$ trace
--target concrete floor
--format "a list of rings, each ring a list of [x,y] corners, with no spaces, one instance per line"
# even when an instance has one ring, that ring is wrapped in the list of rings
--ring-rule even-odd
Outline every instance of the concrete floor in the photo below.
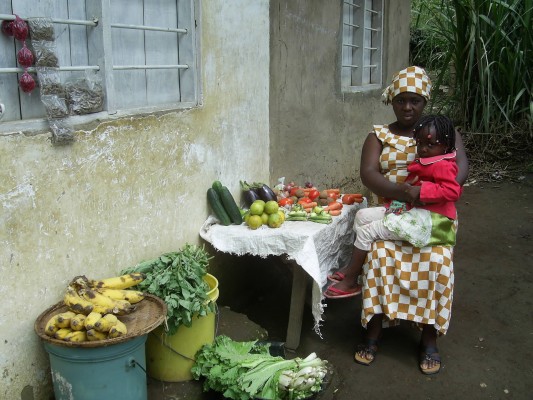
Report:
[[[490,183],[466,188],[459,205],[460,226],[455,255],[455,284],[453,316],[448,334],[438,342],[443,366],[439,375],[425,376],[419,372],[417,358],[418,332],[407,323],[385,331],[375,362],[367,368],[353,362],[353,352],[363,336],[360,324],[360,297],[328,301],[320,337],[313,331],[311,310],[306,309],[301,343],[296,355],[305,356],[312,352],[329,361],[333,372],[327,386],[316,400],[387,399],[530,399],[533,379],[533,319],[531,295],[533,291],[533,205],[533,186],[530,180],[519,183]],[[282,266],[270,260],[269,269],[262,265],[257,279],[242,291],[240,301],[224,299],[232,308],[221,311],[219,332],[238,340],[248,340],[267,336],[271,340],[285,340],[290,294],[290,280]],[[202,393],[200,382],[166,383],[149,380],[149,400],[190,400],[221,399],[217,393]]]

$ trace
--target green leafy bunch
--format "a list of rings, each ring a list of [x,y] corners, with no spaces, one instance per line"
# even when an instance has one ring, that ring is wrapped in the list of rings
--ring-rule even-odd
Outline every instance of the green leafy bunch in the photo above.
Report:
[[[237,400],[262,399],[267,400],[294,400],[305,399],[319,392],[327,371],[326,367],[327,361],[320,359],[313,353],[305,359],[297,358],[287,360],[281,357],[269,355],[269,344],[260,344],[256,341],[240,342],[235,341],[224,335],[220,335],[215,338],[214,344],[205,344],[196,354],[196,360],[191,370],[193,377],[197,380],[205,378],[203,386],[204,391],[213,390],[223,394],[225,398]]]
[[[207,294],[211,288],[204,279],[207,272],[210,257],[203,247],[186,244],[183,248],[175,252],[165,253],[154,259],[145,261],[131,268],[125,269],[121,273],[142,272],[146,274],[146,279],[137,285],[137,289],[156,296],[164,300],[167,306],[167,326],[169,335],[175,334],[179,326],[184,325],[190,328],[194,318],[204,316],[216,310],[214,302],[210,301]]]

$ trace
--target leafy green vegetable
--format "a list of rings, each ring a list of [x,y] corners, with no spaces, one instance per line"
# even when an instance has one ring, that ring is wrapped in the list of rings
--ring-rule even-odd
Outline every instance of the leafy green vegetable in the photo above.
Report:
[[[236,400],[246,400],[258,398],[268,400],[295,400],[307,398],[320,391],[325,376],[327,372],[327,361],[319,359],[314,352],[305,359],[295,358],[290,360],[270,355],[268,344],[259,344],[255,341],[245,342],[237,342],[224,335],[216,336],[214,343],[205,345],[197,352],[195,363],[191,370],[193,377],[197,380],[204,376],[204,391],[213,390],[222,393],[224,397]]]
[[[137,285],[136,289],[155,295],[164,300],[167,305],[167,317],[168,335],[175,334],[180,325],[191,326],[195,316],[204,316],[209,312],[215,312],[215,303],[209,300],[207,293],[210,289],[208,284],[203,279],[206,274],[210,258],[205,249],[187,243],[180,251],[165,253],[152,260],[145,261],[131,268],[124,269],[121,273],[142,272],[146,273],[146,279]]]

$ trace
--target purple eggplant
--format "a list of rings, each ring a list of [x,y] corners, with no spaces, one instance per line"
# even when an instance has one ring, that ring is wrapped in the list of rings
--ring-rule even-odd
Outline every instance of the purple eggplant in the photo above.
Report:
[[[270,187],[266,184],[262,184],[257,190],[258,193],[261,199],[265,201],[265,202],[270,201],[277,201],[277,197]]]
[[[248,207],[256,200],[257,200],[261,199],[260,195],[257,193],[256,189],[254,189],[246,182],[240,181],[240,185],[242,190],[242,194],[245,205]]]

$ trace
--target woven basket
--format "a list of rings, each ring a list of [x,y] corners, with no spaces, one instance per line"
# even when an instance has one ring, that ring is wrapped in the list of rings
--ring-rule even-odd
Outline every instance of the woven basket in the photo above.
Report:
[[[67,307],[62,301],[52,306],[39,315],[34,325],[35,331],[40,338],[45,341],[59,346],[70,347],[84,347],[88,348],[95,347],[104,347],[124,342],[149,333],[161,324],[165,319],[167,312],[167,307],[165,302],[160,298],[150,294],[145,293],[143,300],[136,304],[136,310],[129,314],[117,317],[127,326],[127,334],[120,337],[95,341],[77,342],[68,342],[50,337],[45,332],[46,325],[50,318],[57,314],[67,311]]]

